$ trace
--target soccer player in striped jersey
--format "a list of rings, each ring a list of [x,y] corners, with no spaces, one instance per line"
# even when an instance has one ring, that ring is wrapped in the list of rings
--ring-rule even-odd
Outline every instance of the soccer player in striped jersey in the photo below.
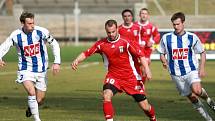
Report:
[[[184,30],[185,15],[181,12],[176,12],[171,18],[172,24],[175,31],[166,34],[162,36],[158,50],[160,53],[160,58],[163,64],[163,67],[168,69],[172,79],[174,81],[179,92],[182,96],[186,96],[191,102],[192,103],[194,108],[200,113],[202,117],[204,117],[206,121],[211,121],[213,120],[207,111],[200,99],[201,98],[206,101],[210,108],[214,111],[215,111],[215,105],[214,101],[210,98],[204,88],[202,87],[200,78],[205,76],[205,69],[206,53],[200,40],[195,34]],[[198,64],[198,59],[196,58],[196,54],[200,54],[200,64]],[[166,60],[165,56],[166,54],[167,58]]]
[[[90,48],[82,53],[73,61],[71,65],[74,70],[76,70],[79,63],[86,59],[88,57],[96,53],[98,53],[102,55],[104,63],[107,67],[107,73],[104,81],[103,90],[103,110],[106,121],[113,121],[114,113],[112,102],[112,98],[116,93],[125,91],[128,95],[132,96],[151,121],[156,121],[154,108],[149,103],[145,95],[142,87],[137,80],[141,77],[134,66],[133,57],[139,58],[141,64],[143,65],[147,78],[151,79],[151,73],[147,63],[145,59],[144,55],[140,49],[136,49],[136,47],[131,44],[125,37],[121,36],[118,32],[117,22],[114,20],[108,20],[105,24],[105,28],[107,35],[107,37],[98,41]]]
[[[52,70],[54,75],[59,72],[60,68],[61,59],[60,56],[60,50],[58,42],[50,35],[48,30],[42,27],[36,26],[35,27],[34,20],[34,14],[32,13],[27,12],[23,12],[20,17],[20,21],[23,27],[12,32],[8,38],[0,45],[0,67],[5,65],[5,63],[2,59],[3,56],[9,51],[10,47],[15,46],[17,50],[18,56],[18,65],[17,78],[16,82],[22,84],[27,92],[28,96],[28,108],[26,111],[26,116],[29,117],[33,115],[35,121],[41,121],[39,115],[39,111],[38,106],[42,104],[44,100],[47,87],[47,79],[46,75],[48,67],[48,55],[47,51],[46,44],[47,43],[51,46],[54,57],[54,62],[52,66]]]

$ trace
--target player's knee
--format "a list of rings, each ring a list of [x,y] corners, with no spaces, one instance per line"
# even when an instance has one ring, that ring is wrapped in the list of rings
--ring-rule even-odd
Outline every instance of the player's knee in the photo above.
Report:
[[[110,101],[113,95],[115,95],[118,91],[116,87],[114,85],[110,84],[105,84],[103,87],[103,97],[105,101]]]
[[[146,96],[142,94],[136,94],[132,95],[132,96],[136,102],[140,102],[146,100]]]
[[[103,92],[103,97],[104,101],[111,101],[111,99],[113,95],[112,91],[109,89],[105,89]]]
[[[40,98],[37,98],[38,105],[42,105],[44,103],[45,99],[44,97]]]
[[[198,96],[200,96],[202,92],[202,90],[200,89],[193,89],[193,93],[194,93]]]

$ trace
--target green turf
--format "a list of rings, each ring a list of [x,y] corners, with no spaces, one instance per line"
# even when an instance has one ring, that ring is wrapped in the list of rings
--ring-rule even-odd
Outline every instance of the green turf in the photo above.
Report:
[[[66,58],[71,52],[71,56],[79,55],[76,51],[80,51],[84,49],[72,47],[68,49],[70,47],[63,47],[62,50],[65,62],[63,62],[61,68],[61,72],[56,76],[52,76],[51,71],[48,71],[48,75],[49,79],[47,95],[45,104],[40,109],[40,114],[43,121],[104,121],[102,109],[102,84],[105,74],[105,70],[101,61],[96,63],[92,61],[97,59],[101,60],[100,56],[94,56],[90,61],[82,63],[77,72],[70,69],[70,62],[66,62],[73,59],[73,57]],[[172,81],[171,81],[167,71],[163,69],[159,61],[153,61],[151,66],[153,74],[153,78],[146,86],[149,100],[155,107],[158,121],[204,121],[193,108],[186,98],[179,96]],[[7,66],[0,69],[0,121],[29,121],[33,120],[25,117],[25,109],[27,105],[27,100],[26,93],[21,85],[15,83],[16,75],[17,63],[8,61]],[[116,121],[146,121],[148,119],[133,100],[132,98],[124,94],[118,94],[113,99],[113,103],[116,113],[115,117]],[[207,73],[207,77],[203,79],[203,85],[211,96],[215,99],[215,92],[214,87],[215,83],[214,78],[215,77],[213,69],[215,66],[215,61],[208,61],[206,67]],[[9,59],[10,52],[4,60],[11,60]],[[215,120],[214,112],[210,111],[210,113]]]

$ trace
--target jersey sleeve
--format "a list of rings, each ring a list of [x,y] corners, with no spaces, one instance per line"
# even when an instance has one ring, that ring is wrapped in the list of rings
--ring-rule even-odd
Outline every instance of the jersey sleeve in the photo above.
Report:
[[[195,53],[199,54],[205,51],[203,45],[200,40],[195,34],[194,37],[194,38],[196,41],[194,44],[193,48]]]
[[[40,28],[42,32],[42,37],[45,42],[49,42],[47,43],[51,46],[52,52],[54,56],[54,63],[56,64],[60,64],[61,63],[60,48],[59,44],[55,38],[51,35],[50,36],[50,32],[45,28],[40,27]]]
[[[160,33],[158,32],[158,28],[155,26],[153,26],[152,30],[152,34],[154,43],[159,44],[160,38]]]
[[[0,46],[0,60],[2,60],[2,58],[9,50],[12,45],[13,47],[13,40],[11,36],[9,36]]]
[[[162,54],[166,54],[166,52],[164,40],[164,35],[160,41],[159,45],[157,49],[158,52]]]
[[[139,45],[135,42],[129,42],[128,45],[128,49],[132,54],[133,55],[138,58],[143,57],[145,56],[143,52],[141,50]]]
[[[88,57],[96,53],[101,53],[99,52],[100,46],[99,42],[98,40],[95,44],[85,51],[83,52],[86,57]]]

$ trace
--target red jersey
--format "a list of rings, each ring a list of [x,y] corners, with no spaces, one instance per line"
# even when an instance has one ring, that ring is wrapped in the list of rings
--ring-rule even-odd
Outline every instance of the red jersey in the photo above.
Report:
[[[124,26],[124,24],[121,24],[118,29],[120,35],[127,37],[130,41],[134,41],[138,43],[139,43],[140,35],[140,26],[136,24],[132,23],[131,24],[130,26]]]
[[[141,37],[141,44],[144,45],[148,45],[146,44],[151,41],[152,42],[158,44],[159,44],[160,38],[160,33],[158,31],[157,27],[153,25],[153,24],[148,21],[144,24],[143,24],[138,21],[138,22],[135,23],[138,24],[141,28],[141,33],[140,31]],[[145,50],[144,48],[145,55],[146,57],[150,57],[151,53],[152,53],[152,49],[151,47],[147,47],[145,46]]]
[[[139,25],[133,23],[132,22],[130,26],[126,26],[123,24],[120,25],[118,29],[119,34],[129,39],[129,41],[133,44],[134,44],[135,47],[139,47],[137,48],[138,50],[140,46],[139,46],[140,40],[141,42],[140,37],[140,32],[141,30]],[[142,73],[140,69],[140,63],[139,63],[137,58],[134,57],[133,59],[134,61],[135,67],[137,71],[141,76],[142,74]]]
[[[104,63],[107,67],[108,71],[107,75],[110,76],[121,79],[129,79],[127,78],[139,80],[141,79],[141,77],[138,73],[134,65],[133,57],[138,58],[143,57],[144,55],[140,49],[136,49],[136,47],[132,44],[124,37],[119,35],[119,36],[117,40],[113,41],[109,41],[108,38],[105,38],[98,41],[90,48],[86,51],[84,53],[86,57],[87,57],[95,53],[99,53],[102,55],[104,62]]]

